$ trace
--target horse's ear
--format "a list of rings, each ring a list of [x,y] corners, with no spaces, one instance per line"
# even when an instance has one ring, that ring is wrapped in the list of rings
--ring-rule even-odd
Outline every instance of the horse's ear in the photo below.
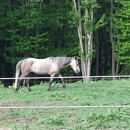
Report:
[[[77,60],[77,58],[78,57],[74,56],[74,59]]]

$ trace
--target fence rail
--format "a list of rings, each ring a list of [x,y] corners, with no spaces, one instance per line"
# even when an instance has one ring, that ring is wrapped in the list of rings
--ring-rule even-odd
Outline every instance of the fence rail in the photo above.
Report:
[[[121,105],[113,106],[115,105],[111,106],[107,105],[109,106],[0,106],[0,109],[39,109],[44,108],[42,109],[55,108],[130,108],[130,105]]]
[[[63,76],[62,78],[66,79],[69,78],[67,79],[72,78],[72,79],[75,78],[80,78],[78,79],[82,78],[80,79],[85,78],[130,78],[130,75],[117,75],[113,76]],[[23,79],[48,79],[51,77],[24,77],[26,78],[22,78]],[[0,78],[0,80],[6,80],[11,79],[15,79],[15,77],[7,77],[5,78]],[[59,79],[59,77],[55,77],[53,78]],[[22,79],[20,78],[18,78],[18,79]]]

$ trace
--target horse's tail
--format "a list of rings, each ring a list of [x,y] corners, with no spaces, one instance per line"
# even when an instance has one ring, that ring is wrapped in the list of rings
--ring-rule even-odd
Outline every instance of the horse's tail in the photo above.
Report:
[[[20,74],[20,71],[21,63],[24,61],[22,60],[18,62],[16,66],[16,70],[15,77],[14,89],[16,89],[17,88],[18,78]]]

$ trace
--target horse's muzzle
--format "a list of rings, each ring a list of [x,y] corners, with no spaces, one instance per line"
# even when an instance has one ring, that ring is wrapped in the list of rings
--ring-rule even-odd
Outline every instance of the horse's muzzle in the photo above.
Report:
[[[79,77],[80,73],[80,70],[76,69],[78,70],[75,70],[75,72]]]

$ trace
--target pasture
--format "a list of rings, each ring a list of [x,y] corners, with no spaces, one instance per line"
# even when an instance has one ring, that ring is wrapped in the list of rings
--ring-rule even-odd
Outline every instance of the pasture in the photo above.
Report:
[[[125,130],[129,130],[130,126],[130,108],[126,107],[122,108],[116,108],[112,107],[102,108],[96,107],[98,108],[76,108],[72,107],[68,108],[57,108],[59,107],[53,108],[44,108],[39,107],[35,108],[0,108],[0,128],[9,128],[13,130],[72,130],[121,130],[119,129]],[[122,79],[118,80],[113,80],[109,81],[103,80],[95,82],[90,80],[87,84],[79,81],[74,83],[66,84],[67,88],[64,90],[61,83],[57,83],[53,82],[51,91],[47,91],[48,83],[41,83],[37,85],[31,86],[32,91],[29,93],[26,87],[20,88],[18,92],[14,92],[14,89],[11,87],[4,87],[1,83],[0,88],[0,106],[16,106],[20,107],[27,106],[109,106],[126,105],[130,105],[130,79]]]

